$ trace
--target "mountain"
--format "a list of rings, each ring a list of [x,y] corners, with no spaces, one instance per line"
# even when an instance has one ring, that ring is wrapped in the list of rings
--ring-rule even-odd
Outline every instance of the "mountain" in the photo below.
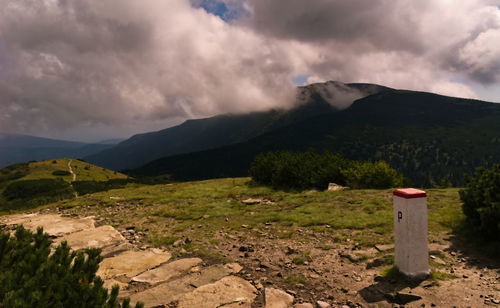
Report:
[[[331,82],[313,84],[308,86],[298,87],[296,106],[288,110],[280,109],[244,114],[227,114],[204,119],[188,120],[180,125],[155,132],[136,135],[111,148],[96,154],[85,157],[85,160],[98,165],[115,170],[121,170],[135,168],[162,157],[211,149],[246,141],[255,137],[315,116],[334,113],[348,106],[356,99],[382,91],[390,90],[389,88],[371,84],[344,84],[339,82],[329,81]]]
[[[85,143],[59,140],[32,136],[0,133],[0,167],[2,167],[21,162],[36,160],[43,160],[63,157],[80,158],[103,150],[112,146],[108,144],[89,144]]]
[[[350,159],[363,160],[384,160],[402,172],[418,186],[426,187],[431,186],[464,185],[464,173],[471,173],[477,166],[489,166],[500,161],[500,104],[443,96],[430,93],[398,90],[390,90],[377,93],[355,101],[349,108],[339,112],[321,115],[303,120],[240,143],[211,150],[167,157],[154,161],[132,171],[136,175],[150,175],[170,174],[180,180],[190,180],[223,177],[246,176],[251,162],[258,153],[281,150],[302,151],[311,149],[339,153]]]

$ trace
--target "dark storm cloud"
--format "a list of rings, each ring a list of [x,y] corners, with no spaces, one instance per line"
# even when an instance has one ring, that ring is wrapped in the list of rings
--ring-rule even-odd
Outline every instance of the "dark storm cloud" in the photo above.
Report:
[[[470,0],[397,0],[247,0],[3,0],[0,9],[0,131],[31,133],[69,130],[78,128],[114,126],[131,133],[155,127],[159,129],[182,118],[202,117],[227,112],[244,112],[294,104],[292,78],[307,75],[309,83],[331,80],[378,83],[394,87],[431,91],[458,96],[476,97],[472,88],[456,79],[498,85],[500,78],[500,16],[496,1]],[[216,15],[221,2],[240,19],[226,22]]]
[[[335,0],[313,0],[309,1],[295,0],[254,0],[246,2],[252,11],[252,17],[246,20],[247,25],[266,35],[282,39],[295,40],[330,49],[331,54],[323,53],[324,60],[312,66],[313,71],[324,77],[328,71],[340,71],[345,75],[357,75],[357,64],[353,57],[363,57],[371,53],[399,53],[408,59],[408,53],[416,59],[407,63],[410,67],[422,58],[438,69],[464,73],[469,78],[480,83],[495,83],[500,81],[499,69],[500,57],[499,45],[500,22],[498,1],[465,0],[460,2],[443,0],[424,0],[420,1],[406,0],[393,1],[385,0]],[[338,52],[352,55],[346,64],[345,57],[337,56]]]
[[[237,112],[269,108],[287,102],[293,86],[289,78],[291,68],[286,65],[289,55],[273,43],[264,43],[262,38],[243,29],[231,27],[218,18],[190,5],[188,1],[175,0],[171,1],[149,0],[145,1],[91,0],[81,1],[59,0],[5,0],[0,15],[0,131],[40,132],[44,130],[61,129],[85,125],[108,124],[114,126],[127,126],[143,122],[164,120],[205,116],[223,112]],[[252,46],[263,46],[258,50]]]
[[[422,44],[411,35],[408,35],[409,31],[418,27],[417,21],[408,16],[413,8],[422,4],[413,4],[406,8],[399,7],[394,1],[380,0],[339,0],[335,1],[327,0],[315,0],[311,1],[295,0],[270,1],[264,0],[256,0],[249,2],[253,10],[252,26],[262,32],[276,37],[314,42],[329,40],[334,40],[344,42],[362,42],[365,47],[367,43],[375,48],[390,49],[406,49],[414,51],[418,51],[423,48]]]

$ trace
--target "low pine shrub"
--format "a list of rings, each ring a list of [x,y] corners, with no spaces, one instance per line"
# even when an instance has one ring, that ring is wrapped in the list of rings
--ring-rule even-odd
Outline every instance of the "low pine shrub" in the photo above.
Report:
[[[52,175],[57,176],[68,176],[72,174],[68,171],[64,170],[56,170],[52,172]]]
[[[258,155],[252,164],[249,171],[253,180],[257,183],[283,189],[303,189],[314,188],[323,189],[327,187],[329,182],[334,182],[340,185],[345,185],[345,179],[342,173],[342,169],[349,167],[351,163],[340,156],[329,153],[320,154],[313,152],[296,153],[288,152],[272,152]]]
[[[118,286],[114,286],[110,293],[103,285],[103,281],[95,274],[102,259],[99,249],[89,249],[83,252],[72,252],[65,241],[51,252],[51,241],[49,237],[40,227],[35,234],[19,226],[13,236],[5,232],[0,232],[0,307],[20,308],[25,307],[58,307],[97,308],[129,308],[130,304],[128,298],[120,303],[117,298],[119,291]],[[134,307],[139,308],[143,306],[140,302]]]
[[[29,173],[29,164],[27,163],[20,163],[12,165],[11,165],[7,167],[0,169],[0,183],[3,182],[9,181],[21,178],[25,176]]]
[[[74,192],[70,184],[60,179],[39,179],[37,180],[26,180],[13,182],[8,185],[2,194],[6,200],[11,201],[15,200],[24,201],[30,201],[31,203],[44,204],[74,197]]]
[[[313,152],[298,153],[286,152],[272,152],[259,155],[254,159],[249,171],[254,182],[276,188],[285,189],[308,189],[312,188],[325,189],[329,183],[333,182],[340,185],[347,186],[358,189],[365,188],[373,188],[378,189],[403,186],[403,176],[397,171],[384,162],[360,162],[348,160],[338,155],[326,152],[321,154]]]
[[[392,168],[385,162],[381,161],[377,162],[357,162],[351,167],[342,171],[348,187],[355,189],[361,189],[365,188],[380,189],[403,186],[404,178],[398,171]]]
[[[466,179],[466,187],[460,191],[460,198],[463,203],[462,208],[468,223],[467,225],[472,227],[488,238],[500,240],[500,164],[496,164],[492,169],[478,168],[474,176]]]

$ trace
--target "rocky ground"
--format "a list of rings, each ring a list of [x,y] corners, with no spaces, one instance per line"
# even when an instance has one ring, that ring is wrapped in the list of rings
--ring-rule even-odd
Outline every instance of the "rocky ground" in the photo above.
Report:
[[[113,227],[96,217],[83,217],[73,212],[62,216],[53,210],[46,210],[44,214],[18,215],[0,217],[2,228],[12,230],[17,223],[31,229],[42,226],[46,232],[54,236],[56,244],[65,239],[74,250],[89,247],[102,247],[104,259],[98,273],[105,281],[105,286],[120,285],[122,297],[130,297],[132,302],[141,301],[148,307],[265,307],[270,308],[343,307],[500,307],[500,271],[498,265],[466,254],[450,240],[430,244],[431,262],[434,272],[431,278],[420,282],[408,281],[390,273],[383,274],[383,268],[392,263],[393,246],[389,245],[379,245],[367,248],[354,243],[340,245],[327,236],[307,230],[297,230],[305,240],[299,241],[286,238],[275,232],[272,223],[267,223],[260,229],[249,233],[243,225],[242,231],[228,232],[220,231],[210,240],[221,259],[185,251],[192,239],[185,237],[178,240],[166,249],[152,248],[147,239],[147,230],[137,231],[133,224]]]

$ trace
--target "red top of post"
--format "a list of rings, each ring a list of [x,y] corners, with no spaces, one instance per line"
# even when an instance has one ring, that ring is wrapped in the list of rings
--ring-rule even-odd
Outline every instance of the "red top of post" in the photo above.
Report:
[[[407,188],[403,189],[398,189],[393,192],[393,196],[398,196],[407,199],[419,198],[426,197],[426,192],[424,191],[412,188]]]

